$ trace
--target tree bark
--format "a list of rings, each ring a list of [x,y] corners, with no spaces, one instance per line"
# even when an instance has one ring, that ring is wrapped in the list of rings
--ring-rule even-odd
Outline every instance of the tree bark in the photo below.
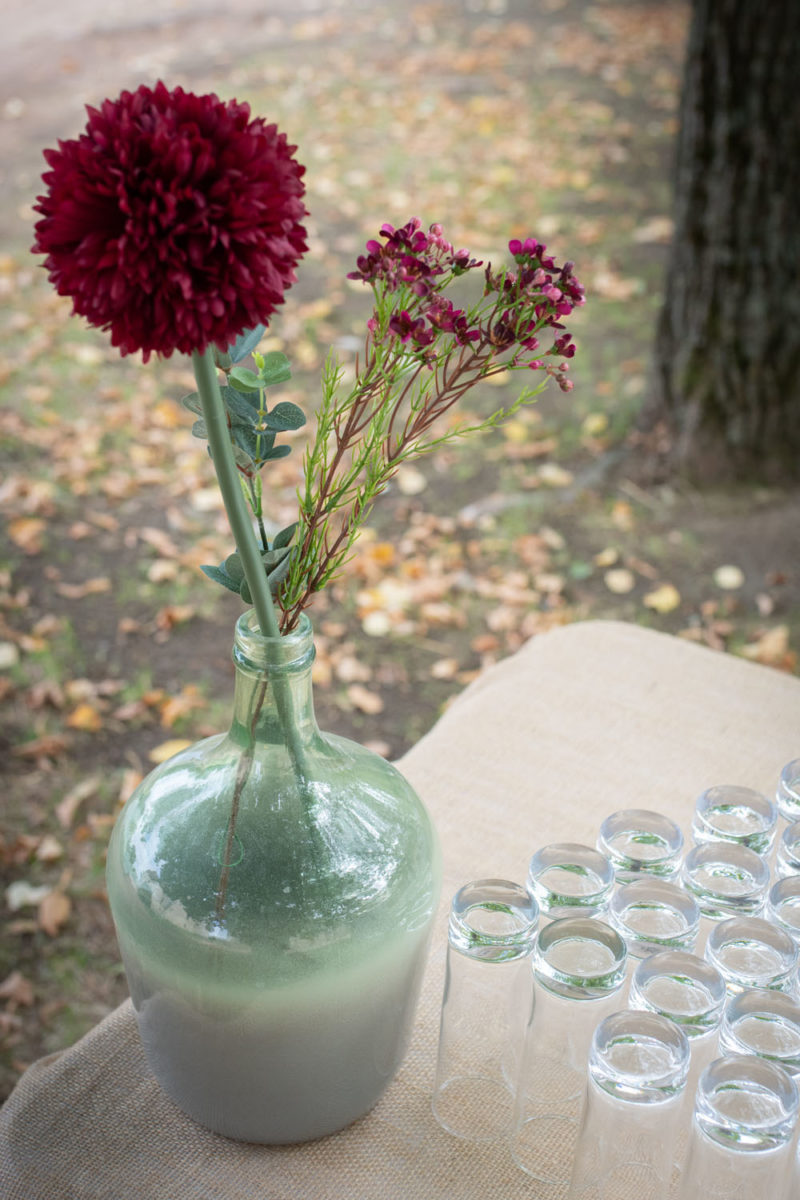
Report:
[[[800,463],[800,0],[693,0],[677,147],[675,233],[667,274],[664,302],[657,327],[653,386],[647,411],[648,423],[658,422],[668,430],[671,462],[698,482],[734,475],[767,479],[798,478]]]

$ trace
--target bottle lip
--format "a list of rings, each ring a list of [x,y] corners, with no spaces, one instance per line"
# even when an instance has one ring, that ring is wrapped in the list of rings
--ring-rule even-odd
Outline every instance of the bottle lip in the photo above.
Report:
[[[249,672],[262,672],[267,670],[272,674],[298,672],[312,665],[315,655],[312,625],[306,613],[301,614],[296,628],[289,633],[276,637],[263,635],[258,625],[255,610],[251,609],[241,615],[236,622],[233,652],[233,658],[237,667]]]

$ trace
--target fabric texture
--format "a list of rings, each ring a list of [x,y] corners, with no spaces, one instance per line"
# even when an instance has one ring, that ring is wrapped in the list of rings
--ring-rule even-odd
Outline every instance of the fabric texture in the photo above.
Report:
[[[455,700],[432,730],[399,764],[432,812],[442,841],[445,883],[414,1035],[399,1075],[372,1113],[340,1133],[306,1145],[272,1148],[233,1143],[195,1125],[164,1096],[146,1067],[130,1002],[123,1004],[75,1046],[32,1065],[0,1113],[0,1195],[5,1200],[514,1200],[538,1196],[536,1185],[516,1167],[505,1144],[474,1145],[448,1135],[435,1123],[430,1108],[446,947],[447,914],[452,891],[473,878],[500,877],[524,882],[530,854],[552,840],[594,842],[601,818],[620,807],[645,807],[666,812],[688,831],[695,798],[704,787],[735,782],[773,794],[780,768],[800,753],[800,680],[651,631],[615,622],[585,622],[544,634],[481,676]]]

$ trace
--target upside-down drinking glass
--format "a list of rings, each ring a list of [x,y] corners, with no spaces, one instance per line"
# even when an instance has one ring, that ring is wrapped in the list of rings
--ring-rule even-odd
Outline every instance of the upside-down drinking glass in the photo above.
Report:
[[[528,889],[537,901],[543,919],[559,919],[569,916],[601,917],[606,910],[615,882],[614,871],[608,859],[593,848],[576,843],[555,843],[543,847],[534,854],[530,862],[527,880]]]
[[[513,1157],[522,1170],[537,1180],[537,1200],[561,1197],[569,1178],[586,1076],[588,1053],[594,1031],[599,1021],[620,1005],[620,993],[626,974],[626,949],[623,939],[612,927],[594,918],[573,917],[549,923],[539,934],[533,959],[536,988],[535,1009],[526,1034],[525,1048],[518,1085],[511,1143]]]
[[[609,905],[608,920],[625,939],[629,955],[637,960],[664,949],[693,950],[699,926],[700,910],[694,898],[675,883],[659,879],[642,877],[615,890]]]
[[[776,800],[779,810],[786,820],[793,822],[800,817],[800,758],[796,758],[785,765],[781,771],[776,793]]]
[[[790,935],[769,921],[758,917],[732,918],[718,922],[710,932],[705,949],[705,956],[720,972],[725,980],[729,997],[750,988],[764,988],[791,991],[795,984],[798,962],[798,947]]]
[[[696,899],[701,911],[701,926],[697,944],[698,953],[703,950],[711,923],[734,916],[748,916],[759,915],[764,907],[769,881],[769,870],[763,858],[747,847],[725,842],[711,842],[693,847],[686,856],[681,873],[682,885]]]
[[[785,827],[779,840],[775,865],[776,874],[780,879],[794,875],[800,875],[800,820],[796,820]]]
[[[798,1111],[798,1095],[794,1082],[780,1067],[755,1056],[734,1056],[715,1060],[703,1073],[698,1084],[689,1154],[681,1185],[680,1200],[780,1200],[787,1181],[791,1160],[793,1133]]]
[[[796,940],[800,942],[800,876],[789,876],[779,880],[770,888],[767,899],[766,915],[769,920]]]
[[[618,1200],[627,1196],[639,1200],[665,1200],[671,1183],[675,1142],[689,1062],[689,1044],[683,1032],[669,1020],[649,1012],[629,1010],[613,1014],[600,1023],[593,1038],[589,1057],[586,1095],[568,1200]]]
[[[600,827],[597,842],[597,849],[609,858],[619,883],[629,882],[643,875],[671,879],[678,875],[684,839],[682,832],[677,824],[662,814],[645,809],[629,809],[618,811],[605,818]]]
[[[800,1005],[795,998],[779,991],[764,989],[751,989],[731,998],[726,1007],[719,1031],[720,1051],[725,1054],[745,1054],[756,1055],[780,1066],[791,1076],[800,1076]]]
[[[703,844],[712,841],[724,841],[746,846],[759,854],[766,855],[772,848],[775,839],[778,814],[776,804],[763,794],[752,789],[735,785],[718,785],[704,790],[697,799],[692,826],[692,833],[696,843]]]
[[[493,1141],[508,1134],[512,1120],[515,1082],[518,1075],[525,1033],[533,1005],[533,984],[530,957],[535,941],[538,917],[537,905],[526,889],[508,881],[491,879],[472,882],[461,888],[453,898],[450,915],[445,985],[442,1005],[438,1057],[432,1105],[437,1122],[449,1132],[469,1141]]]

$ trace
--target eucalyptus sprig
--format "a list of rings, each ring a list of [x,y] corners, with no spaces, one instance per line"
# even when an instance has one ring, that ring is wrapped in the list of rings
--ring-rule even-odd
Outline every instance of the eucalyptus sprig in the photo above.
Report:
[[[264,331],[262,327],[236,342],[225,356],[217,356],[217,365],[226,373],[227,383],[220,388],[241,488],[258,526],[261,561],[271,593],[275,596],[289,569],[290,545],[297,528],[297,521],[282,529],[270,539],[265,526],[261,469],[267,462],[285,457],[292,451],[289,444],[275,444],[279,434],[297,430],[305,424],[305,415],[297,405],[283,400],[269,409],[267,402],[267,390],[291,379],[289,361],[283,353],[273,352],[263,355],[253,348]],[[240,553],[235,551],[217,566],[208,564],[200,568],[210,578],[241,597],[246,604],[253,601]],[[194,392],[182,398],[182,405],[200,417],[192,428],[193,436],[205,439],[208,435],[199,392]],[[256,367],[256,371],[240,365],[251,353]]]

